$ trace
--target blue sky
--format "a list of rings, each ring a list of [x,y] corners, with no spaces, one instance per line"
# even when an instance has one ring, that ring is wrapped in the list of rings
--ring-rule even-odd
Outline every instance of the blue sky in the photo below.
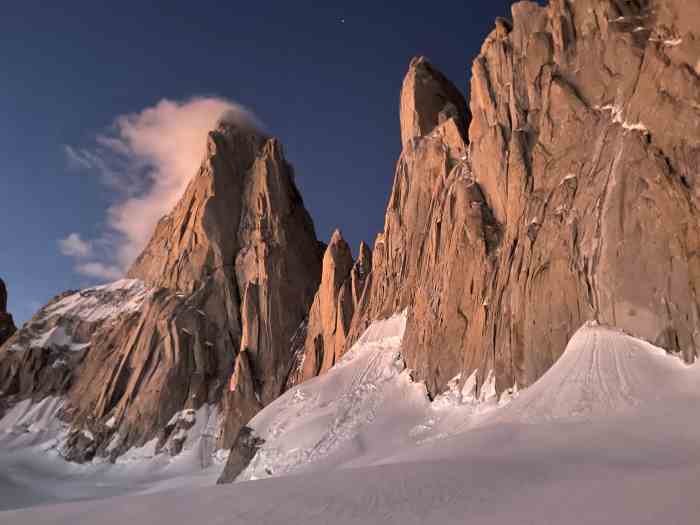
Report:
[[[362,238],[370,242],[382,227],[384,211],[400,146],[398,111],[400,84],[412,55],[424,54],[466,92],[469,68],[496,16],[509,16],[510,1],[396,2],[398,7],[363,1],[341,4],[282,1],[254,2],[163,1],[159,2],[57,2],[50,7],[29,0],[4,4],[0,21],[0,116],[0,224],[4,225],[0,246],[0,274],[9,286],[11,312],[23,322],[47,299],[63,290],[84,287],[98,282],[74,272],[74,260],[61,254],[57,242],[73,232],[88,240],[104,233],[106,210],[116,198],[96,173],[71,167],[65,148],[94,148],[96,137],[105,133],[120,115],[139,112],[165,99],[180,101],[196,96],[218,96],[248,107],[285,146],[287,158],[294,164],[303,198],[314,219],[318,236],[325,240],[338,225],[355,249]]]

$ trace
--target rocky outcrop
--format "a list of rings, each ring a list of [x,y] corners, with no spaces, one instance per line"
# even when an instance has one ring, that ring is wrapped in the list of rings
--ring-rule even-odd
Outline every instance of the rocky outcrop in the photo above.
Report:
[[[109,286],[66,295],[48,305],[0,351],[0,397],[13,400],[57,394],[66,398],[60,417],[72,428],[62,451],[66,458],[84,462],[96,455],[113,457],[156,438],[158,451],[178,453],[202,406],[219,414],[214,448],[229,448],[248,419],[282,392],[294,361],[288,344],[311,305],[321,274],[321,249],[294,181],[293,169],[284,159],[280,143],[252,130],[223,124],[209,135],[205,159],[174,210],[160,221],[149,244],[128,273],[129,279]]]
[[[353,305],[356,310],[361,303],[371,270],[372,266],[372,252],[364,241],[362,241],[359,248],[358,257],[352,268],[350,276],[350,288],[352,295]]]
[[[447,111],[430,103],[425,109],[420,105],[407,106],[403,101],[414,99],[405,92],[414,89],[412,79],[436,70],[423,58],[412,60],[402,92],[402,137],[410,133],[405,127],[413,115],[420,115],[424,110],[433,115],[440,114],[446,117],[435,128],[427,128],[424,135],[414,136],[406,142],[398,162],[392,191],[387,208],[384,231],[377,237],[374,248],[371,284],[353,322],[350,341],[358,338],[369,322],[409,308],[409,317],[414,330],[420,330],[420,324],[436,322],[428,328],[435,339],[429,341],[425,336],[413,346],[407,333],[403,350],[409,358],[409,366],[423,372],[422,377],[437,386],[445,373],[460,369],[462,354],[461,349],[437,346],[450,340],[455,341],[463,335],[448,325],[441,325],[437,318],[437,308],[455,309],[459,308],[460,282],[466,277],[465,272],[479,272],[479,267],[471,270],[464,259],[486,259],[498,233],[479,187],[470,174],[464,131],[468,114],[463,110],[456,115],[452,108],[465,108],[464,100],[454,99],[459,93],[442,75],[435,74],[430,80],[423,79],[424,90],[431,86],[437,93],[432,97],[423,94],[429,101],[442,100]],[[440,97],[441,93],[453,93],[453,101]]]
[[[297,355],[301,360],[297,363],[295,383],[303,381],[326,371],[333,366],[343,353],[355,306],[352,274],[357,272],[354,265],[351,250],[340,231],[336,230],[333,235],[323,257],[321,282],[309,313],[303,350]]]
[[[217,484],[223,484],[232,483],[236,478],[250,463],[255,456],[260,447],[264,444],[264,440],[256,436],[251,428],[247,427],[243,427],[239,433],[232,448],[226,465],[221,475],[217,481]]]
[[[439,125],[450,119],[454,120],[462,134],[466,133],[466,127],[468,120],[468,111],[465,99],[456,87],[440,72],[431,65],[425,57],[416,57],[411,61],[408,72],[403,82],[400,103],[401,133],[402,144],[404,148],[408,145],[410,141],[428,135]]]
[[[461,133],[460,122],[469,118],[467,111],[455,116],[452,102],[439,111],[433,103],[451,90],[439,74],[423,84],[436,95],[413,96],[417,59],[412,62],[401,98],[403,151],[399,160],[383,233],[376,238],[370,288],[354,319],[349,341],[354,341],[369,321],[408,308],[409,316],[403,351],[409,365],[434,394],[461,371],[464,379],[477,369],[480,383],[494,370],[498,390],[531,384],[554,363],[577,328],[590,319],[616,326],[692,360],[700,353],[699,289],[700,277],[697,163],[700,159],[700,37],[692,20],[698,20],[698,6],[681,0],[618,1],[608,0],[555,1],[545,8],[532,1],[513,4],[511,22],[500,18],[472,66],[469,138]],[[437,122],[437,126],[417,126],[415,122]]]
[[[6,286],[3,280],[0,278],[0,346],[13,335],[16,329],[12,316],[7,310],[7,304],[8,296]]]

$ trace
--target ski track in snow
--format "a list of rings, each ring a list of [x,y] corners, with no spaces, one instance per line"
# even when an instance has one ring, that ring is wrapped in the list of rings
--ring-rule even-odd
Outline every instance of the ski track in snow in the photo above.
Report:
[[[252,523],[348,524],[353,523],[470,523],[645,524],[698,522],[697,481],[700,477],[700,425],[694,416],[700,399],[700,364],[689,366],[650,344],[613,329],[590,324],[581,328],[572,338],[562,357],[535,385],[499,400],[488,394],[478,401],[467,388],[459,392],[456,379],[447,392],[430,404],[423,385],[412,382],[398,351],[405,326],[405,315],[374,324],[331,371],[287,392],[257,415],[249,424],[265,442],[237,483],[228,486],[199,488],[213,483],[221,463],[199,472],[190,464],[175,473],[155,470],[148,453],[134,453],[126,464],[100,467],[51,464],[53,479],[65,484],[63,498],[79,497],[88,484],[103,483],[102,492],[93,490],[91,497],[116,496],[132,490],[149,496],[128,496],[0,513],[0,523],[23,525],[144,523],[169,525],[192,519],[209,524]],[[27,484],[35,483],[36,500],[25,504],[42,502],[47,466],[30,462],[23,471],[2,453],[7,441],[0,438],[0,473],[0,498],[20,498]],[[52,406],[34,410],[33,419],[50,425]],[[15,451],[37,450],[43,439],[36,437]],[[80,470],[87,472],[80,485]]]
[[[537,383],[522,393],[522,397],[510,408],[521,420],[534,422],[554,419],[614,416],[661,398],[664,384],[674,385],[677,374],[686,375],[690,369],[679,360],[650,344],[606,327],[586,326],[573,336],[567,350],[551,370]]]

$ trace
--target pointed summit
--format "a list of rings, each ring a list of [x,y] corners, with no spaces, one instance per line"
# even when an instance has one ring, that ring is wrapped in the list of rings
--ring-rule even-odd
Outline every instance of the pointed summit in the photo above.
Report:
[[[363,294],[368,277],[372,267],[372,252],[364,241],[362,241],[359,250],[358,257],[351,271],[351,282],[352,296],[355,308],[357,308]]]
[[[340,230],[336,229],[324,256],[320,290],[319,290],[321,305],[321,323],[334,333],[337,313],[337,298],[343,284],[348,277],[353,265],[353,260],[350,247],[344,239]]]
[[[71,427],[64,447],[67,460],[88,461],[97,456],[114,458],[157,437],[156,449],[178,454],[187,431],[193,426],[182,414],[196,414],[203,407],[213,407],[221,415],[215,448],[229,448],[248,419],[283,392],[292,363],[290,340],[308,312],[321,276],[321,253],[313,224],[295,184],[292,167],[285,161],[280,143],[246,126],[222,123],[209,134],[205,155],[179,202],[157,225],[151,240],[130,269],[127,279],[107,286],[59,296],[36,315],[17,336],[12,352],[0,350],[0,391],[14,402],[51,395],[64,399],[64,419]],[[33,342],[47,341],[41,348]]]
[[[321,283],[309,313],[302,363],[298,363],[298,369],[294,382],[300,382],[324,372],[334,365],[345,350],[345,339],[348,333],[354,312],[354,303],[351,280],[351,273],[354,263],[349,245],[344,239],[340,230],[336,228],[324,255]]]
[[[342,231],[338,228],[336,228],[332,234],[330,244],[337,244],[344,240],[342,233]]]
[[[469,115],[465,98],[449,79],[431,65],[424,56],[412,58],[402,86],[400,105],[401,136],[404,149],[411,139],[427,135],[437,126],[450,118],[454,118],[463,137],[465,138]]]
[[[238,247],[238,229],[242,212],[244,186],[249,172],[265,148],[267,139],[255,131],[228,124],[220,124],[216,130],[209,133],[206,153],[200,167],[190,182],[183,196],[173,210],[160,220],[150,241],[128,272],[128,277],[140,279],[152,285],[191,291],[234,257]]]

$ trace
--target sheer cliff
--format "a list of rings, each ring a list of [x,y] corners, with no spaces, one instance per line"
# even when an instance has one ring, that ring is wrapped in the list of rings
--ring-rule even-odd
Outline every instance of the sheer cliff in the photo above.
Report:
[[[695,3],[680,1],[553,0],[546,8],[532,2],[518,2],[512,6],[512,20],[498,19],[472,66],[469,111],[465,109],[456,90],[422,58],[412,61],[401,93],[402,150],[386,215],[384,230],[376,240],[369,288],[353,322],[349,342],[355,341],[369,321],[408,308],[409,319],[403,348],[408,364],[435,394],[459,373],[465,378],[477,369],[480,383],[493,371],[499,391],[533,383],[557,360],[573,333],[588,319],[614,325],[692,360],[700,353],[698,297],[700,278],[697,164],[700,160],[700,41],[694,21],[700,14]]]
[[[127,279],[102,287],[63,294],[50,303],[0,349],[0,397],[10,404],[26,398],[63,397],[63,406],[58,416],[70,426],[61,452],[68,460],[85,461],[97,455],[115,458],[130,448],[156,439],[156,450],[177,455],[199,409],[206,404],[218,413],[212,448],[229,448],[244,423],[283,391],[293,363],[289,341],[307,314],[320,280],[322,249],[294,181],[293,169],[285,160],[279,142],[256,131],[225,124],[209,134],[205,158],[178,204],[157,226],[151,240],[128,273]]]

